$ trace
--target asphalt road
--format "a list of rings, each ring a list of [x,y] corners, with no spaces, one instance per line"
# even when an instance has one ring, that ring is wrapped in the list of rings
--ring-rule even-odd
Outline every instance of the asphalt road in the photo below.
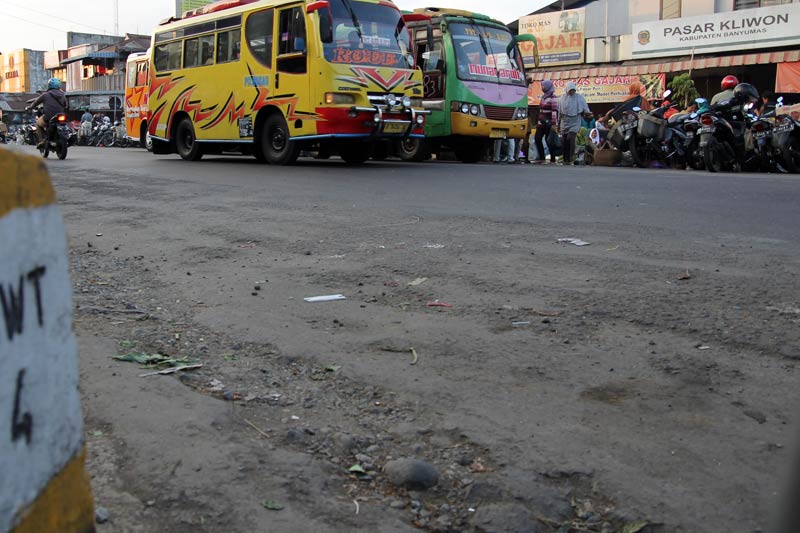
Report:
[[[412,501],[407,507],[378,504],[346,522],[335,503],[337,491],[359,498],[347,481],[312,512],[301,500],[326,498],[311,484],[277,496],[296,504],[282,515],[293,530],[402,530],[409,523],[435,530],[516,531],[537,516],[539,531],[552,531],[569,520],[615,529],[644,518],[658,531],[749,531],[766,526],[782,494],[780,477],[789,459],[797,392],[795,364],[800,356],[800,212],[800,176],[715,174],[650,169],[384,162],[349,168],[338,160],[303,160],[291,167],[269,167],[243,157],[210,157],[194,164],[133,149],[74,148],[66,161],[48,161],[67,221],[78,307],[76,326],[91,363],[81,376],[90,428],[111,425],[125,452],[115,451],[133,485],[129,493],[145,502],[153,485],[172,492],[183,486],[134,461],[154,453],[138,435],[145,422],[102,400],[126,365],[107,366],[95,346],[134,339],[143,349],[200,354],[211,338],[221,338],[205,355],[194,389],[205,392],[212,377],[256,398],[275,392],[254,374],[259,350],[278,356],[262,373],[278,372],[286,364],[288,381],[304,375],[295,365],[334,365],[343,376],[334,393],[311,382],[295,387],[297,404],[310,405],[297,423],[312,431],[314,445],[283,439],[276,448],[318,461],[353,462],[353,456],[336,456],[325,437],[331,431],[364,436],[378,462],[400,455],[419,455],[440,468],[450,492],[400,497],[424,499],[425,516]],[[243,474],[239,491],[221,495],[218,527],[247,531],[251,503],[242,503],[260,482]],[[295,423],[290,403],[277,413],[256,400],[241,408],[259,426],[279,429]],[[79,310],[126,307],[159,317],[148,327]],[[129,371],[121,403],[183,394],[140,385]],[[180,415],[162,406],[164,422],[147,428],[180,448],[183,436],[171,426]],[[465,467],[447,453],[457,446],[475,447],[482,455]],[[302,296],[345,293],[345,302],[305,304]],[[478,481],[489,484],[474,515],[469,486]],[[312,480],[319,472],[295,455],[282,457]],[[129,512],[130,522],[169,524],[169,517]],[[209,444],[205,462],[229,461],[213,455],[216,436],[191,434]],[[555,243],[562,236],[591,241],[586,248]],[[198,495],[188,499],[198,509],[217,504]],[[573,502],[574,517],[558,509],[557,498]],[[380,477],[369,488],[389,497]],[[410,345],[419,353],[419,364],[409,365]],[[365,391],[381,401],[362,404]],[[100,458],[92,468],[108,472]],[[202,472],[187,479],[203,484]],[[427,306],[441,300],[453,308]]]

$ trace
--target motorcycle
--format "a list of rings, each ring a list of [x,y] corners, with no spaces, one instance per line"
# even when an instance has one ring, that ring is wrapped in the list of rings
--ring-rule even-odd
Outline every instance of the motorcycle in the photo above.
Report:
[[[649,112],[644,112],[640,110],[635,133],[629,143],[630,152],[634,162],[639,168],[647,168],[654,162],[659,162],[677,168],[686,168],[687,158],[687,137],[682,125],[683,121],[688,118],[688,114],[677,114],[667,119],[663,118],[667,111],[675,106],[666,102],[666,98],[672,93],[668,89],[665,93],[660,106]]]
[[[740,172],[743,168],[755,165],[760,166],[760,157],[748,141],[749,130],[751,125],[751,119],[744,109],[742,104],[734,100],[730,100],[713,105],[708,112],[701,115],[700,145],[703,150],[706,169],[713,173],[725,171]]]
[[[776,156],[783,164],[787,170],[793,173],[800,173],[800,121],[791,114],[783,114],[778,111],[783,105],[783,97],[778,98],[778,105],[776,109],[775,122],[772,132],[772,144],[773,152]]]
[[[57,154],[58,159],[62,160],[66,158],[68,149],[69,141],[70,129],[67,123],[67,116],[63,113],[59,113],[51,118],[47,124],[45,141],[40,145],[39,150],[43,157],[46,159],[51,151]]]

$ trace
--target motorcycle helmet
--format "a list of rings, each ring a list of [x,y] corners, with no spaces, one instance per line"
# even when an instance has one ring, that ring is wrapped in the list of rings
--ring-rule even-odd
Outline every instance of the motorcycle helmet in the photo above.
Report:
[[[759,94],[756,88],[752,85],[748,83],[741,83],[736,86],[734,90],[734,97],[736,98],[744,104],[757,102],[759,99]]]
[[[48,80],[48,90],[53,89],[60,89],[61,87],[61,80],[55,77]]]
[[[727,90],[735,88],[739,83],[737,77],[732,75],[727,75],[722,79],[721,86],[722,90]]]

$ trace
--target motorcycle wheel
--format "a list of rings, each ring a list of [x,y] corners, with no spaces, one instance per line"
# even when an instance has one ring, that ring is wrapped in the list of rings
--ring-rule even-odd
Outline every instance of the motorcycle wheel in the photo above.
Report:
[[[42,147],[38,148],[43,158],[48,158],[49,154],[49,141],[45,141],[42,146]]]
[[[639,137],[637,137],[629,143],[629,146],[632,158],[637,167],[642,168],[648,168],[652,162],[652,160],[648,158],[648,149],[646,146],[646,141]]]
[[[706,169],[710,172],[715,173],[721,172],[724,170],[723,165],[723,154],[724,148],[721,142],[715,138],[711,138],[704,148],[704,152],[703,156]]]
[[[68,150],[68,142],[66,142],[62,139],[59,143],[58,147],[57,156],[59,160],[63,160],[66,159]]]
[[[705,170],[705,164],[703,154],[698,148],[690,154],[688,162],[691,168],[698,171]]]
[[[787,170],[793,173],[800,173],[800,136],[796,135],[793,135],[783,151],[783,157]]]

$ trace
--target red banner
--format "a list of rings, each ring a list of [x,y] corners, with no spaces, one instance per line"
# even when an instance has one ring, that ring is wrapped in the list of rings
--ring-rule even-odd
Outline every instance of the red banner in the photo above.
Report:
[[[779,63],[777,66],[777,72],[775,88],[775,93],[800,93],[800,62],[795,62],[791,63]]]

